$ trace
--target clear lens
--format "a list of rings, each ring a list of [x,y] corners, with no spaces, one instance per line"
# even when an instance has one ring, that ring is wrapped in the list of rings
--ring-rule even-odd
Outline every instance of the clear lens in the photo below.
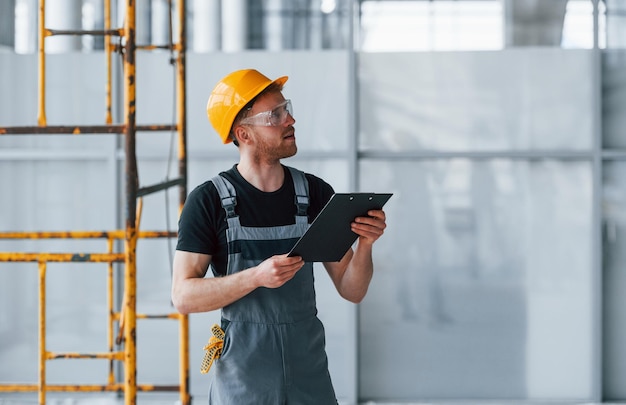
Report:
[[[262,112],[250,117],[244,118],[241,122],[241,124],[246,125],[271,126],[279,126],[285,123],[289,115],[293,116],[293,112],[291,102],[290,100],[286,100],[270,111]]]

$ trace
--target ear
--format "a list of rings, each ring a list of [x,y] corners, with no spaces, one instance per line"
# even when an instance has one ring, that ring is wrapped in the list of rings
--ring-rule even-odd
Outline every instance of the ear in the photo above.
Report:
[[[250,139],[250,135],[247,128],[243,126],[236,126],[233,131],[236,139],[237,139],[240,144],[247,143],[248,143],[249,139]]]

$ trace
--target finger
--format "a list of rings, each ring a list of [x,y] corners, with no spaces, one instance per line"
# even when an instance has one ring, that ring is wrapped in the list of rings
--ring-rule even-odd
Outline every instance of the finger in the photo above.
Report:
[[[276,256],[276,259],[280,265],[286,266],[287,265],[291,265],[303,262],[303,261],[301,256],[294,256],[290,257],[286,254],[282,255]]]
[[[362,237],[368,237],[366,238],[376,239],[381,236],[384,232],[384,228],[375,227],[364,224],[353,223],[352,227],[352,231],[358,235]]]
[[[367,230],[369,226],[369,228],[373,228],[378,229],[382,232],[386,227],[386,223],[383,221],[378,219],[374,219],[366,217],[360,217],[355,219],[354,225],[359,229]]]
[[[384,221],[385,221],[386,217],[386,215],[384,211],[382,210],[369,210],[367,214],[371,217]]]

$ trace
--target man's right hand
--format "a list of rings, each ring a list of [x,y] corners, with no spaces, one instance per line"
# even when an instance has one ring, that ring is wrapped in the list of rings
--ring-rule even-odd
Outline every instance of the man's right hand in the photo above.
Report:
[[[305,262],[300,256],[289,257],[286,255],[281,255],[273,256],[267,259],[254,268],[257,283],[260,287],[277,288],[283,285],[295,276],[296,272],[302,268]]]

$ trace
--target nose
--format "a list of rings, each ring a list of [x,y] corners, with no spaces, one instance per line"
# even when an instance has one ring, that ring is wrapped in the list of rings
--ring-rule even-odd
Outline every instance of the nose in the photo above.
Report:
[[[296,120],[295,119],[291,114],[292,113],[287,112],[287,116],[285,120],[285,121],[288,125],[292,125],[295,124]]]

